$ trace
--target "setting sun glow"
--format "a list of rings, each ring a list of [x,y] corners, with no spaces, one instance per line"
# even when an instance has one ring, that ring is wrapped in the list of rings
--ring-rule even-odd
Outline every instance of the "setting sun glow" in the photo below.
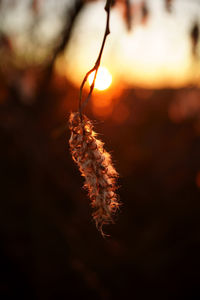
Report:
[[[112,82],[112,77],[110,73],[107,68],[103,67],[99,67],[97,74],[96,80],[95,83],[95,88],[98,90],[102,91],[108,89]],[[89,75],[88,80],[90,86],[91,86],[93,81],[95,72],[93,72]]]
[[[139,0],[135,1],[131,0],[131,4],[133,12],[136,16],[133,20],[133,25],[128,32],[121,3],[126,1],[119,1],[119,5],[115,5],[112,9],[112,18],[110,25],[112,34],[109,37],[103,55],[103,63],[111,73],[111,77],[100,70],[97,76],[96,89],[101,90],[106,90],[109,86],[112,77],[113,90],[115,86],[123,88],[136,87],[151,89],[170,88],[179,88],[192,83],[200,85],[200,76],[199,59],[195,63],[192,51],[192,41],[189,35],[192,28],[193,16],[199,21],[200,16],[199,1],[172,1],[174,6],[174,13],[170,14],[164,10],[164,0],[159,0],[155,1],[151,0],[147,1],[149,6],[149,16],[148,21],[145,26],[140,21],[142,12],[136,11],[136,6],[145,1]],[[105,29],[106,15],[104,9],[105,1],[86,1],[85,9],[81,12],[74,28],[72,38],[66,49],[65,56],[66,66],[63,71],[71,82],[72,82],[79,88],[81,82],[89,68],[96,61],[98,53],[100,49],[101,41]],[[198,56],[200,50],[198,42],[197,48]],[[90,75],[89,84],[92,82],[92,75]],[[85,34],[82,32],[87,32],[87,43]],[[63,69],[63,62],[60,67]]]

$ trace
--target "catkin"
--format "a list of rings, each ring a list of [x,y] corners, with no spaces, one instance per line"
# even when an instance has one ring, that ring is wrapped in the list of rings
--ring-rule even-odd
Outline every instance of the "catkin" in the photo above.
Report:
[[[93,123],[83,114],[80,119],[80,115],[77,111],[76,113],[71,113],[69,120],[69,125],[71,132],[71,136],[69,142],[71,152],[73,160],[76,162],[82,175],[85,179],[84,186],[88,191],[89,197],[91,200],[91,205],[93,209],[93,213],[92,215],[98,229],[103,235],[102,227],[104,224],[113,223],[113,216],[119,207],[119,203],[115,191],[117,187],[116,185],[116,181],[118,174],[112,163],[111,156],[108,152],[105,151],[103,142],[96,138],[97,134],[93,130]]]

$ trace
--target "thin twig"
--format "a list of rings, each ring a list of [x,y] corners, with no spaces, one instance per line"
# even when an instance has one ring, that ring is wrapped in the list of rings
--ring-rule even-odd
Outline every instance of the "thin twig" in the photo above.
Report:
[[[105,44],[107,36],[110,34],[110,26],[109,28],[110,20],[110,10],[112,2],[112,0],[106,0],[105,10],[107,14],[106,28],[105,31],[102,43],[98,57],[94,66],[91,70],[87,72],[84,78],[80,87],[79,104],[79,111],[81,119],[82,119],[82,110],[88,102],[90,98],[93,91],[97,75],[98,70],[101,62],[101,59]],[[88,78],[88,76],[93,72],[95,72],[93,81],[90,87],[90,90],[84,102],[82,104],[82,94],[84,86]]]
[[[75,0],[73,5],[70,9],[66,8],[66,20],[64,25],[63,26],[63,31],[62,31],[60,40],[57,46],[56,46],[48,63],[45,67],[43,73],[43,78],[39,86],[38,87],[38,93],[37,91],[36,99],[42,98],[44,103],[44,93],[45,93],[53,74],[54,68],[55,63],[57,59],[64,51],[67,46],[69,41],[71,37],[72,31],[74,27],[75,23],[85,4],[84,0]]]
[[[70,39],[72,31],[73,28],[76,20],[81,11],[84,6],[84,1],[82,0],[76,0],[69,12],[67,9],[66,23],[65,23],[63,32],[61,38],[60,42],[56,48],[55,49],[48,67],[48,71],[50,78],[53,71],[53,68],[56,60],[59,55],[65,50],[66,46]]]

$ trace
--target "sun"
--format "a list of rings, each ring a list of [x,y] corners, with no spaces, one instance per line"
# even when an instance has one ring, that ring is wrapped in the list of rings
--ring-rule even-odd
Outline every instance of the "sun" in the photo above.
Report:
[[[95,84],[94,88],[101,91],[108,89],[112,82],[112,76],[106,67],[99,67],[97,74],[96,81],[95,79]],[[94,78],[95,71],[91,73],[88,78],[89,85],[91,86]]]

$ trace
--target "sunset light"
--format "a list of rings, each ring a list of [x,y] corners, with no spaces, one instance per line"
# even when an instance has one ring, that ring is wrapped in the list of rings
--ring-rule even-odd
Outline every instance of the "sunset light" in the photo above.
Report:
[[[174,14],[166,13],[163,0],[148,1],[150,12],[146,26],[140,22],[140,15],[133,19],[133,25],[128,32],[124,17],[120,4],[112,7],[110,29],[112,33],[108,38],[102,58],[102,62],[108,69],[111,72],[113,85],[117,86],[132,87],[137,86],[141,88],[156,88],[171,87],[175,88],[182,87],[192,82],[199,83],[200,74],[199,69],[199,62],[194,62],[194,56],[191,54],[193,46],[190,33],[194,24],[190,21],[194,14],[198,20],[200,16],[199,4],[195,1],[173,1],[174,7]],[[77,20],[72,36],[65,53],[66,67],[64,71],[68,79],[78,87],[88,68],[92,67],[97,57],[102,37],[105,29],[106,15],[104,11],[104,0],[100,1],[89,1]],[[105,90],[110,85],[107,83],[103,84],[104,80],[104,75],[99,88],[96,82],[96,89]],[[133,10],[136,14],[137,3],[142,3],[145,1],[133,1]],[[87,34],[87,43],[86,40],[85,31]],[[63,69],[63,61],[60,68]]]
[[[112,82],[112,76],[108,70],[108,69],[104,67],[100,67],[98,71],[95,83],[95,87],[96,89],[101,91],[105,90],[109,88]],[[90,86],[91,86],[93,81],[95,72],[93,72],[89,75],[88,80]]]
[[[129,300],[185,300],[200,300],[200,0],[0,0],[0,187],[0,299],[43,300],[70,299]]]

